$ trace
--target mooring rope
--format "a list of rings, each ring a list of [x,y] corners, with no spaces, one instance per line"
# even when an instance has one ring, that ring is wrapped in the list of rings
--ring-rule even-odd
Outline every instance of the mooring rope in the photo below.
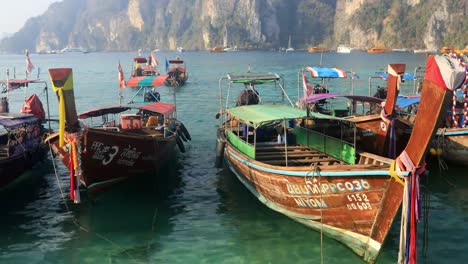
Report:
[[[317,161],[317,163],[311,163],[310,166],[311,170],[307,172],[306,176],[304,178],[305,184],[307,184],[309,175],[312,174],[312,181],[314,181],[315,177],[318,176],[319,187],[320,197],[320,203],[322,203],[322,196],[321,183],[321,179],[320,168]],[[321,262],[319,263],[323,264],[323,260],[324,256],[323,255],[323,215],[322,206],[320,206],[320,220],[321,224],[320,233],[320,256]]]
[[[321,238],[320,236],[321,244],[321,264],[325,263],[324,262],[323,245],[323,208],[324,207],[320,206],[320,210],[321,226],[321,233],[320,231]],[[315,172],[319,177],[319,183],[321,183],[321,177],[320,168],[318,165],[318,163],[316,163],[315,166]],[[320,203],[322,203],[322,191],[320,191]]]
[[[81,225],[78,220],[74,216],[67,203],[66,198],[61,186],[58,171],[57,173],[57,168],[54,157],[52,153],[53,153],[52,147],[50,141],[48,142],[49,148],[50,158],[52,162],[56,179],[57,185],[59,189],[61,194],[62,202],[64,203],[67,213],[71,215],[72,217],[71,219],[74,225],[79,229],[85,232],[90,234],[94,234],[98,237],[107,242],[113,246],[124,252],[130,258],[135,261],[137,260],[127,251],[121,246],[115,242],[101,234],[96,232],[92,232],[87,228]]]

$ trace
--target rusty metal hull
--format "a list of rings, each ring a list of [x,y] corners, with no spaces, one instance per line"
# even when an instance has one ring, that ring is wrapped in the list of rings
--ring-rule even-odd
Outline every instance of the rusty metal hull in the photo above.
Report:
[[[389,159],[382,158],[372,164],[320,166],[317,170],[313,167],[290,167],[269,165],[250,158],[239,152],[227,141],[223,159],[238,178],[259,200],[270,208],[343,243],[369,263],[375,262],[402,200],[403,186],[389,177]]]

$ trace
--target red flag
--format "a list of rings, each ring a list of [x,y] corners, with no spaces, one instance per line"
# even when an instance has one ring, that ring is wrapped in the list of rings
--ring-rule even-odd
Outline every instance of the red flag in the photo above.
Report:
[[[25,54],[26,56],[26,71],[29,75],[31,73],[34,68],[34,66],[31,62],[29,55],[29,51],[27,49]]]
[[[119,85],[120,89],[124,89],[126,87],[123,71],[120,63],[119,61],[118,68],[118,75]]]
[[[156,67],[159,65],[158,61],[156,57],[152,51],[150,55],[151,59],[151,66]]]

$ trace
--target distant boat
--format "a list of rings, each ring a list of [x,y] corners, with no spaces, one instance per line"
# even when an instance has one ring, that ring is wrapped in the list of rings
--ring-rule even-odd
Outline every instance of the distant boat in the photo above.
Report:
[[[386,53],[391,52],[391,51],[383,47],[373,47],[375,48],[371,48],[366,51],[369,53]]]
[[[455,49],[454,52],[460,55],[468,55],[468,46],[464,46],[466,47],[462,50],[460,49]]]
[[[326,48],[318,46],[312,46],[314,47],[310,47],[308,50],[309,53],[319,53],[326,52],[327,50]]]
[[[177,52],[181,53],[185,51],[183,47],[177,47]]]
[[[224,46],[224,51],[227,52],[238,51],[238,50],[237,46],[232,47],[230,46],[226,46],[225,48]]]
[[[169,65],[169,67],[166,72],[167,78],[165,82],[167,86],[177,87],[182,85],[185,83],[189,76],[186,66],[183,60],[178,57],[176,57],[176,59],[168,61]]]
[[[337,48],[337,53],[351,53],[351,47],[350,47],[346,45],[339,45]]]
[[[413,52],[416,54],[426,53],[429,51],[426,49],[415,49]]]
[[[431,54],[436,54],[440,51],[432,49],[431,49],[415,49],[413,52],[416,54],[424,53]]]
[[[159,52],[161,50],[159,49],[154,49],[153,52]]]
[[[67,47],[63,49],[59,52],[62,53],[88,53],[88,51],[80,47],[76,48],[71,47]]]
[[[394,52],[408,52],[408,49],[404,48],[395,48],[391,50]]]
[[[222,46],[216,46],[208,50],[211,52],[217,53],[218,52],[225,52],[225,48]]]
[[[443,47],[440,49],[440,53],[442,54],[449,53],[453,52],[453,49],[449,47]]]
[[[288,48],[284,51],[288,52],[292,52],[296,50],[291,46],[291,35],[289,35]]]

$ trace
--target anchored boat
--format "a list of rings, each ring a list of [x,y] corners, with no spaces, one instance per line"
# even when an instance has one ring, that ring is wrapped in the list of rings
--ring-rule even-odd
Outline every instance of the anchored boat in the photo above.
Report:
[[[183,124],[176,119],[176,109],[174,105],[160,102],[147,102],[137,105],[124,105],[105,107],[90,110],[79,115],[76,114],[72,74],[72,68],[48,69],[54,89],[58,96],[60,107],[60,131],[47,139],[52,145],[54,150],[70,172],[70,187],[72,200],[79,203],[79,186],[81,185],[90,191],[94,191],[119,181],[160,169],[176,152],[175,146],[178,145],[180,150],[184,153],[185,149],[182,140],[190,139],[188,132]]]
[[[46,158],[49,149],[48,145],[41,139],[50,132],[50,118],[48,110],[48,91],[46,82],[38,79],[9,79],[0,81],[3,88],[1,92],[0,103],[0,191],[10,186],[25,172],[31,169]],[[41,95],[31,94],[26,99],[20,110],[11,113],[9,104],[11,97],[25,96],[24,92],[18,95],[15,91],[20,89],[28,89],[28,91],[36,91],[40,88]],[[44,95],[47,104],[45,111],[39,96]],[[49,123],[48,127],[44,127],[45,123]]]
[[[459,69],[447,67],[452,63],[450,57],[429,57],[430,70],[426,74],[422,98],[423,103],[419,113],[409,142],[402,154],[395,160],[377,154],[361,151],[356,143],[355,137],[357,129],[353,124],[344,118],[325,116],[315,112],[309,112],[281,104],[253,104],[231,107],[222,100],[229,97],[223,96],[220,79],[220,112],[225,118],[218,130],[218,150],[222,149],[222,158],[229,168],[254,196],[270,208],[343,243],[369,263],[375,262],[404,196],[413,195],[404,201],[411,201],[410,209],[404,220],[410,219],[409,229],[405,227],[401,230],[416,230],[414,225],[416,197],[409,184],[414,188],[423,167],[423,159],[428,145],[440,121],[440,114],[445,110],[446,98],[450,97],[453,89],[461,85]],[[274,76],[260,76],[250,74],[228,75],[229,84],[240,83],[246,87],[266,83],[277,83],[278,78]],[[415,257],[414,231],[408,237],[413,236],[408,246],[403,242],[403,249],[408,248],[413,250],[406,254],[410,259]],[[389,68],[389,73],[398,80],[404,72]],[[283,97],[285,92],[281,89]]]
[[[187,80],[189,76],[186,66],[183,60],[178,57],[175,57],[177,58],[173,60],[169,60],[166,64],[167,72],[166,71],[167,78],[165,82],[166,85],[176,87],[184,85]]]

